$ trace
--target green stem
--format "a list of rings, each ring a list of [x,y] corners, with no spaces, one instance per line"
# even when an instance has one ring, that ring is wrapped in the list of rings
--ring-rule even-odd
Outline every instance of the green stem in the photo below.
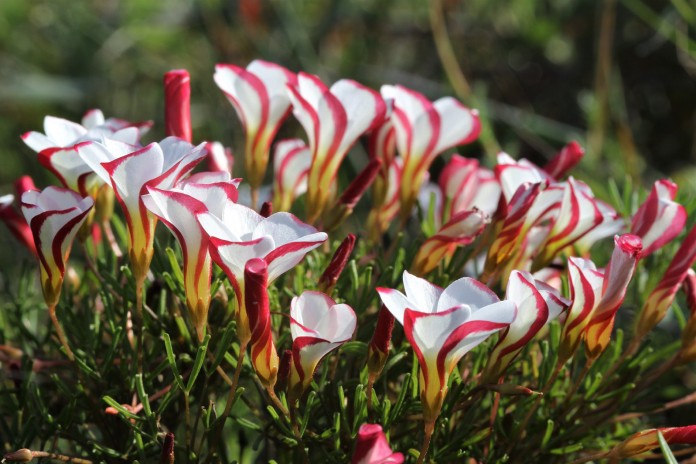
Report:
[[[60,342],[64,348],[68,357],[72,361],[74,361],[75,357],[70,347],[66,336],[57,318],[56,311],[56,304],[52,305],[49,305],[48,308],[49,315],[53,324],[55,328]]]

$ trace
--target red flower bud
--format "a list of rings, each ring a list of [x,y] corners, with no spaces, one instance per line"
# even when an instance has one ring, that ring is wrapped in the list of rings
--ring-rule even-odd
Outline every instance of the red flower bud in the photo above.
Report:
[[[380,159],[374,158],[368,164],[348,186],[340,198],[340,203],[351,210],[352,210],[365,192],[373,183],[380,170],[382,163]]]
[[[330,294],[334,288],[341,274],[347,263],[351,253],[355,245],[356,237],[353,233],[348,235],[337,249],[332,259],[319,280],[319,290],[324,293]]]
[[[175,438],[173,433],[170,432],[166,434],[164,442],[162,447],[162,451],[160,459],[160,464],[174,464],[175,460]]]
[[[167,136],[176,136],[190,142],[192,141],[190,110],[190,77],[189,72],[183,69],[169,71],[164,75],[165,97],[165,128]]]
[[[268,278],[268,265],[263,259],[253,258],[246,263],[244,274],[244,282],[245,286],[244,293],[245,304],[251,333],[250,343],[251,351],[251,362],[264,386],[273,388],[276,381],[279,361],[272,337],[270,315],[270,308],[267,288]]]
[[[268,201],[262,204],[260,212],[260,215],[264,217],[265,218],[269,217],[273,212],[272,202]]]
[[[584,155],[584,150],[577,141],[571,141],[543,167],[543,170],[547,172],[552,178],[559,179],[565,175],[579,163]]]

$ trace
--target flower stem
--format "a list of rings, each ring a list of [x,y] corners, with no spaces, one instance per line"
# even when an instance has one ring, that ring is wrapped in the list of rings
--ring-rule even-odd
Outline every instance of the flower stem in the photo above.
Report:
[[[114,235],[113,230],[109,221],[107,220],[102,222],[102,228],[107,239],[109,243],[113,253],[119,260],[123,255],[123,254]]]
[[[295,407],[291,406],[289,417],[294,435],[298,443],[300,449],[303,456],[303,462],[306,464],[310,464],[309,457],[305,448],[299,428],[297,417],[297,410]]]
[[[53,324],[55,328],[60,342],[65,350],[68,357],[71,361],[74,361],[75,357],[69,345],[65,334],[57,318],[56,313],[56,305],[49,305],[48,308],[49,315]]]
[[[431,439],[434,431],[435,421],[425,421],[424,424],[424,438],[423,442],[417,462],[417,464],[423,464],[430,446]]]
[[[144,279],[137,278],[136,281],[136,307],[137,329],[138,333],[137,336],[138,340],[137,345],[137,363],[138,373],[143,373],[143,358],[144,330],[143,307],[143,301]]]
[[[283,414],[289,418],[289,411],[283,404],[277,396],[273,388],[269,386],[266,390],[270,398],[273,403]]]

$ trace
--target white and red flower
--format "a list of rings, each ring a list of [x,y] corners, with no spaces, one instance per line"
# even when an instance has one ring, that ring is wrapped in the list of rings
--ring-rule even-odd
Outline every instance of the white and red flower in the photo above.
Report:
[[[152,125],[151,121],[134,123],[114,118],[105,119],[103,113],[98,108],[89,111],[84,115],[80,124],[52,116],[45,116],[44,121],[44,133],[33,131],[23,134],[22,138],[26,145],[38,153],[47,149],[68,148],[82,142],[101,140],[106,138],[134,145],[138,144],[141,136],[149,130]]]
[[[480,130],[480,122],[476,111],[466,107],[452,97],[445,97],[431,103],[426,97],[417,92],[399,85],[384,85],[380,91],[385,100],[393,99],[393,112],[391,118],[394,128],[397,149],[403,160],[403,170],[400,194],[402,220],[409,217],[417,199],[421,186],[426,179],[426,174],[434,159],[442,152],[454,146],[469,143],[478,137]]]
[[[510,301],[500,301],[492,291],[476,280],[467,277],[457,280],[444,289],[431,284],[425,280],[404,272],[403,280],[406,295],[394,289],[381,288],[377,289],[384,304],[399,322],[403,325],[406,336],[415,352],[420,364],[421,399],[425,424],[434,422],[438,416],[448,389],[447,384],[449,376],[461,358],[491,335],[507,327],[514,320],[516,311],[514,303]]]
[[[534,278],[531,273],[522,271],[513,271],[507,284],[505,300],[513,302],[517,309],[516,316],[513,322],[507,328],[502,331],[498,342],[494,348],[481,379],[481,383],[496,383],[507,367],[520,352],[546,324],[557,318],[572,302],[560,296],[557,290]]]
[[[663,179],[655,182],[649,195],[645,201],[639,208],[633,218],[630,232],[643,239],[644,248],[641,256],[647,256],[675,238],[683,230],[686,220],[686,212],[684,207],[674,201],[678,186],[670,180]]]
[[[479,235],[490,222],[490,218],[481,211],[474,209],[457,213],[432,236],[427,239],[418,249],[411,268],[412,273],[418,275],[425,275],[437,267],[440,262],[451,258],[457,247],[468,245]]]
[[[696,225],[684,239],[661,279],[644,304],[636,328],[636,338],[641,339],[664,318],[688,272],[696,260]]]
[[[45,300],[49,307],[55,307],[59,299],[67,260],[76,234],[94,204],[92,198],[88,197],[84,198],[72,191],[56,187],[48,187],[42,191],[34,190],[27,191],[22,195],[21,202],[22,211],[31,230],[40,263],[41,277],[41,282]]]
[[[391,118],[393,107],[393,99],[385,100],[386,110],[385,117],[381,123],[370,132],[368,140],[368,154],[371,160],[381,160],[381,167],[372,187],[372,201],[373,205],[368,218],[368,228],[371,240],[376,243],[399,211],[399,195],[403,163],[402,159],[396,156],[395,132]]]
[[[601,298],[593,311],[586,329],[585,340],[587,354],[590,359],[595,359],[605,350],[609,343],[616,313],[623,302],[628,285],[631,280],[642,249],[642,243],[639,237],[631,234],[624,235],[615,237],[615,248],[611,258],[605,270],[602,288]]]
[[[181,182],[174,189],[164,190],[153,187],[147,187],[148,194],[142,196],[142,202],[147,209],[161,220],[177,237],[183,252],[183,268],[186,302],[199,338],[203,339],[210,301],[211,269],[211,259],[208,250],[208,238],[197,220],[197,215],[203,212],[217,209],[227,201],[236,201],[239,179],[231,180],[229,173],[217,172],[196,174]]]
[[[611,258],[605,270],[598,270],[592,261],[580,258],[569,257],[568,265],[571,305],[564,323],[559,350],[559,358],[561,363],[566,361],[573,355],[581,341],[585,339],[589,357],[594,359],[605,349],[608,344],[616,313],[623,302],[627,287],[631,280],[642,246],[639,237],[628,234],[615,237],[615,247]]]
[[[295,199],[306,192],[307,188],[307,178],[312,159],[311,151],[301,139],[288,139],[276,143],[273,165],[274,169],[273,202],[275,210],[280,211],[289,211]]]
[[[134,275],[139,282],[144,279],[149,267],[153,252],[154,230],[156,223],[156,217],[148,211],[140,197],[147,193],[147,187],[154,187],[164,190],[172,188],[180,179],[191,171],[206,155],[204,143],[195,147],[184,140],[174,137],[169,137],[158,143],[152,143],[143,148],[130,152],[128,146],[111,143],[88,142],[77,146],[77,150],[81,157],[103,181],[111,185],[126,217],[130,239],[129,250]]]
[[[359,429],[353,454],[350,464],[400,464],[404,462],[404,456],[400,453],[394,453],[391,449],[381,426],[377,424],[363,424]]]
[[[231,201],[226,201],[219,206],[217,211],[210,210],[197,215],[198,220],[210,239],[209,250],[214,261],[223,269],[233,285],[239,305],[240,337],[243,341],[248,341],[249,331],[247,316],[244,307],[244,271],[247,261],[253,258],[260,258],[265,260],[268,266],[269,282],[273,281],[282,274],[298,264],[308,252],[322,244],[327,238],[326,234],[309,225],[303,223],[290,213],[282,212],[273,214],[265,218],[249,208]]]
[[[290,112],[290,100],[287,95],[286,85],[296,83],[297,76],[280,65],[260,60],[254,60],[245,69],[231,64],[218,64],[215,69],[214,80],[234,108],[243,126],[245,134],[245,164],[248,183],[255,189],[261,185],[267,167],[272,142],[280,126]]]
[[[292,347],[292,361],[288,389],[289,404],[293,404],[310,385],[313,375],[320,361],[332,351],[351,339],[355,330],[357,318],[352,308],[346,304],[338,304],[331,298],[323,293],[311,291],[305,291],[298,297],[292,299],[290,313],[290,325],[293,342]]]
[[[440,216],[443,222],[448,221],[450,217],[462,211],[476,208],[491,216],[498,210],[499,199],[501,194],[501,188],[493,171],[480,166],[478,160],[470,159],[455,154],[443,170],[439,178],[439,189],[443,198]]]
[[[297,84],[288,84],[289,95],[293,106],[293,113],[305,130],[312,155],[312,161],[308,176],[307,209],[310,222],[314,222],[324,210],[335,189],[335,179],[340,165],[349,150],[361,135],[375,127],[383,120],[386,109],[384,102],[378,93],[352,80],[344,79],[338,81],[328,88],[315,76],[301,72],[298,76]]]

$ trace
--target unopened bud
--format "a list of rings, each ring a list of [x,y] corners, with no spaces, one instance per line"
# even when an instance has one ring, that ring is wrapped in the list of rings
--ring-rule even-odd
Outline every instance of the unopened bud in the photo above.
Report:
[[[320,278],[318,287],[321,292],[328,294],[332,292],[340,276],[343,271],[354,248],[356,240],[356,236],[353,234],[349,234],[338,247],[326,269]]]
[[[174,464],[175,460],[175,437],[173,433],[170,432],[166,434],[162,448],[162,451],[160,460],[160,464]]]
[[[29,449],[23,448],[11,453],[5,454],[3,461],[22,462],[30,462],[34,459],[33,453]]]
[[[165,131],[168,136],[175,136],[183,139],[190,143],[192,139],[190,111],[190,77],[189,72],[183,69],[169,71],[164,75],[165,97]]]
[[[272,214],[273,210],[272,206],[272,202],[268,201],[262,204],[260,212],[260,215],[265,218],[269,217]]]
[[[389,310],[383,304],[379,312],[378,319],[373,336],[368,346],[368,358],[367,362],[369,375],[371,379],[376,379],[381,373],[387,360],[389,352],[395,319]]]

